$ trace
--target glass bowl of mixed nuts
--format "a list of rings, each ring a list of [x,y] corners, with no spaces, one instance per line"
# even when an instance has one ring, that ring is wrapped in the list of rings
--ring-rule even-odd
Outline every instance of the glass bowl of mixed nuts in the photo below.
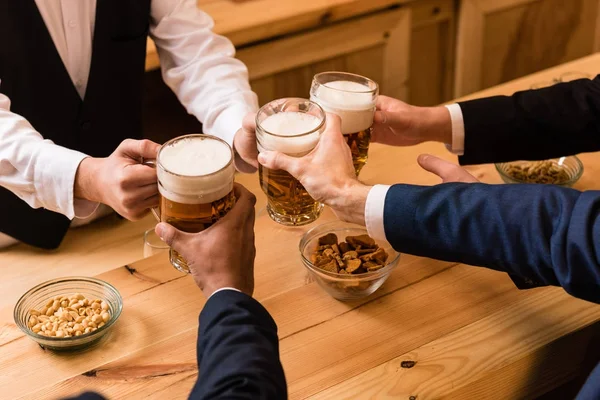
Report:
[[[98,341],[109,331],[121,314],[123,303],[118,290],[108,283],[98,279],[86,277],[66,277],[48,281],[34,287],[24,294],[18,301],[14,310],[14,319],[17,325],[25,334],[38,343],[41,347],[56,350],[78,350],[90,346]]]
[[[497,170],[501,177],[505,183],[530,183],[553,184],[567,187],[571,187],[580,178],[583,173],[583,163],[575,156],[568,156],[559,158],[540,161],[518,161],[495,164]]]
[[[309,273],[328,294],[337,299],[346,301],[363,298],[375,292],[386,281],[393,269],[399,265],[400,253],[396,252],[387,241],[374,240],[368,236],[367,231],[364,227],[339,221],[335,221],[317,226],[306,233],[301,240],[299,247],[302,261]]]

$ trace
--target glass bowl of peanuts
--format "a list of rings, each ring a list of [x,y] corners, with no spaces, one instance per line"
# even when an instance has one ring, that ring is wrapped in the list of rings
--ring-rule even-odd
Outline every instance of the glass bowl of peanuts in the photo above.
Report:
[[[48,281],[38,285],[26,292],[18,301],[14,310],[14,319],[16,324],[25,334],[38,343],[41,347],[53,350],[79,350],[87,347],[97,342],[110,330],[121,314],[123,305],[122,299],[117,289],[108,283],[98,279],[86,277],[66,277]]]
[[[567,187],[571,187],[582,176],[584,169],[582,163],[577,156],[570,156],[540,161],[518,161],[494,164],[503,181],[510,184],[517,183],[530,183],[553,184]]]
[[[359,299],[369,296],[382,286],[399,263],[400,253],[396,252],[389,243],[383,240],[374,240],[368,236],[366,228],[361,226],[338,221],[320,225],[308,231],[301,240],[299,247],[302,261],[312,278],[330,295],[339,300],[346,301]]]

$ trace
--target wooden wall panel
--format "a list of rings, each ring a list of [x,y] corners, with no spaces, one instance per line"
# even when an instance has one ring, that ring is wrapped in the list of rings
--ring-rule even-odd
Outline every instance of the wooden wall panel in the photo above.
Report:
[[[238,50],[238,57],[248,66],[252,88],[257,94],[261,105],[271,100],[284,97],[309,97],[309,90],[314,74],[326,71],[345,71],[369,77],[380,84],[382,93],[398,97],[406,98],[406,86],[408,70],[410,30],[410,13],[408,9],[394,9],[355,20],[348,21],[315,31]]]
[[[451,99],[453,95],[455,40],[455,2],[451,0],[432,0],[430,1],[417,2],[411,7],[412,15],[410,62],[408,86],[409,93],[408,98],[411,104],[423,106],[430,106],[442,103]]]
[[[457,66],[455,95],[460,96],[584,56],[593,52],[596,47],[598,33],[597,26],[599,7],[599,0],[461,0],[461,8],[459,20]]]

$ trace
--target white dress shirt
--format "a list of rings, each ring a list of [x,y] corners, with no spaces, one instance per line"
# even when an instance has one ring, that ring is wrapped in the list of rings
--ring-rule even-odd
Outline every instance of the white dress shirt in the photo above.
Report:
[[[151,7],[150,36],[155,42],[161,62],[162,75],[165,82],[176,94],[189,113],[195,115],[203,124],[204,132],[216,135],[232,144],[234,135],[247,112],[254,112],[258,109],[257,98],[249,86],[247,69],[243,63],[234,58],[235,49],[229,40],[212,32],[214,22],[208,15],[197,8],[196,0],[152,0]],[[88,155],[56,145],[52,141],[43,139],[44,132],[38,132],[22,117],[10,111],[10,99],[3,94],[0,75],[0,185],[10,190],[34,208],[42,207],[65,215],[71,219],[75,217],[87,217],[96,207],[88,201],[75,201],[73,194],[75,176],[79,163]],[[92,54],[92,46],[96,8],[96,0],[36,0],[36,3],[61,58],[79,94],[83,99],[87,86]]]
[[[376,239],[387,240],[384,227],[384,213],[385,201],[390,185],[376,185],[369,191],[365,206],[365,224],[369,235]],[[458,104],[452,104],[446,106],[450,114],[452,126],[452,143],[445,146],[455,154],[460,155],[464,154],[464,142],[465,136],[464,125],[464,121],[461,108]]]

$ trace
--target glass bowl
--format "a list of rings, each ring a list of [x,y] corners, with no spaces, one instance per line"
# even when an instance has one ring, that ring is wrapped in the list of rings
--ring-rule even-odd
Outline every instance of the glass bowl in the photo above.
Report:
[[[494,164],[504,183],[551,183],[566,187],[570,187],[579,180],[583,173],[584,168],[582,162],[575,156],[567,156],[569,157],[564,157],[540,161],[518,161]],[[511,168],[518,167],[534,167],[548,162],[553,164],[554,167],[565,172],[566,176],[564,180],[553,182],[548,182],[529,180],[522,178],[515,177],[509,173]]]
[[[66,277],[48,281],[38,285],[26,292],[18,301],[14,310],[14,320],[18,327],[28,336],[44,348],[60,351],[69,350],[79,350],[92,345],[100,340],[110,330],[121,314],[123,305],[122,298],[117,289],[108,283],[98,279],[86,277]],[[27,324],[32,309],[39,310],[45,306],[49,299],[64,295],[69,296],[79,292],[88,299],[100,299],[107,302],[111,318],[105,325],[92,332],[78,336],[64,338],[43,336],[33,332]]]
[[[303,237],[300,242],[299,248],[302,261],[309,273],[328,294],[337,299],[344,301],[360,299],[372,294],[386,281],[393,269],[399,265],[400,253],[396,252],[388,242],[376,239],[376,243],[388,253],[388,261],[384,267],[376,271],[353,275],[335,273],[327,271],[315,266],[309,259],[317,247],[319,238],[330,233],[335,233],[339,240],[344,240],[346,236],[366,235],[367,231],[365,227],[338,221],[320,225],[308,231]]]

